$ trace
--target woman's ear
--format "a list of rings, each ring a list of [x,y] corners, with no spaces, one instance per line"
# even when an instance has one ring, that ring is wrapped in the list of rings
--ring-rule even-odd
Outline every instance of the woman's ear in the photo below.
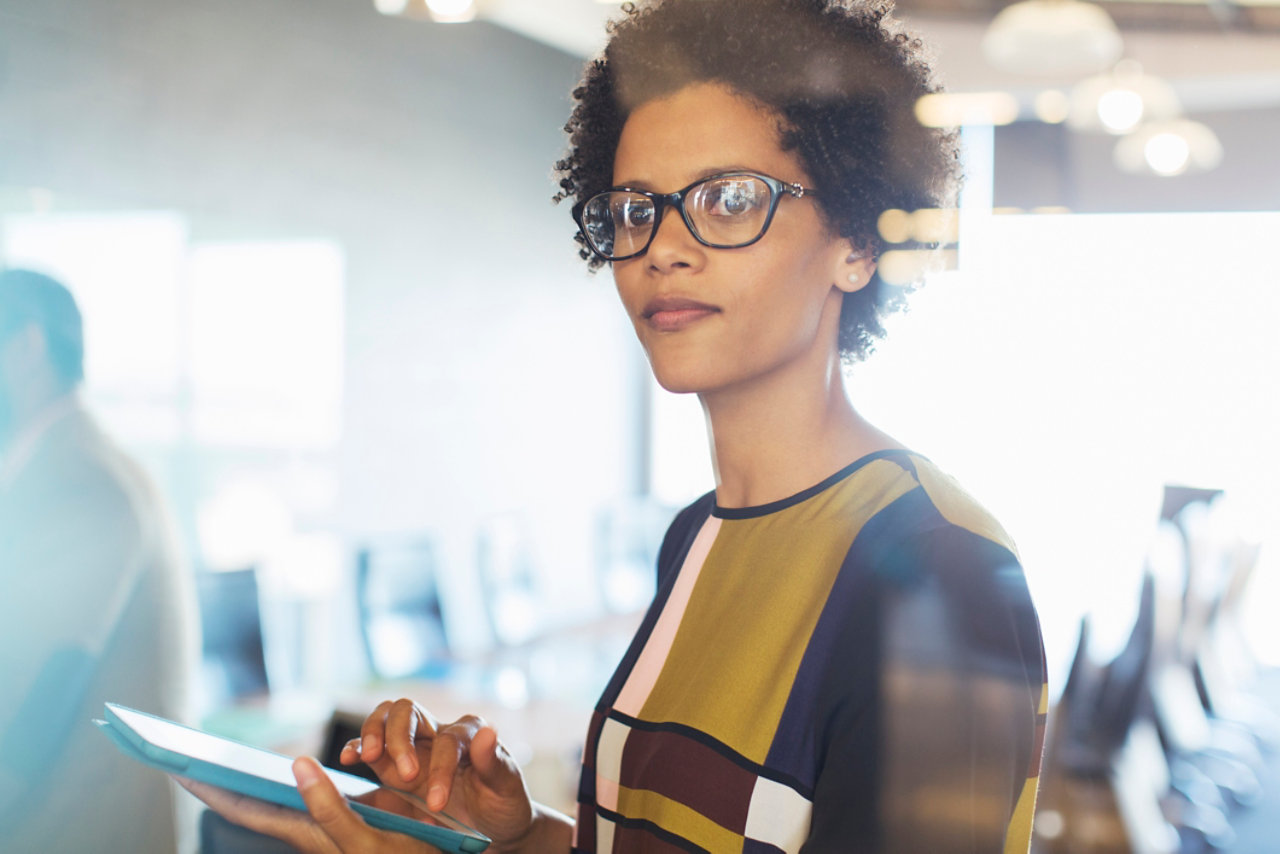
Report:
[[[840,266],[840,270],[836,278],[835,286],[848,294],[864,288],[870,281],[875,272],[877,266],[875,256],[870,246],[856,247],[849,245],[847,254]]]

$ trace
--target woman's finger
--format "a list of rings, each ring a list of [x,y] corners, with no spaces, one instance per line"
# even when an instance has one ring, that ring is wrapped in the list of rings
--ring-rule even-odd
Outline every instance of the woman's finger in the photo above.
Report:
[[[490,789],[499,794],[506,794],[516,789],[523,791],[523,782],[516,763],[499,740],[493,727],[483,726],[476,732],[471,741],[470,756],[473,768],[481,782]]]
[[[372,769],[383,784],[398,788],[410,787],[410,783],[403,779],[392,760],[390,752],[384,750],[378,759],[364,763]],[[362,741],[359,737],[348,741],[343,747],[339,757],[340,764],[350,766],[365,761],[362,749]]]
[[[437,811],[445,809],[451,795],[455,773],[464,759],[469,762],[469,755],[472,739],[477,731],[484,726],[484,722],[476,716],[466,716],[453,723],[438,729],[433,739],[427,778],[428,787],[426,800],[430,809]]]
[[[293,761],[293,772],[300,792],[312,819],[344,854],[356,854],[375,851],[381,835],[367,824],[357,815],[314,759],[303,757]]]
[[[434,735],[434,722],[412,701],[403,698],[393,703],[386,717],[384,741],[386,750],[395,763],[397,771],[405,782],[410,782],[418,776],[419,764],[414,742],[420,737],[428,738]]]
[[[345,765],[351,765],[363,761],[361,739],[359,738],[352,738],[343,747],[339,756],[339,761]]]
[[[367,716],[361,727],[361,752],[362,758],[365,762],[372,763],[381,757],[383,748],[387,717],[393,704],[393,701],[384,701],[377,706],[371,714]]]

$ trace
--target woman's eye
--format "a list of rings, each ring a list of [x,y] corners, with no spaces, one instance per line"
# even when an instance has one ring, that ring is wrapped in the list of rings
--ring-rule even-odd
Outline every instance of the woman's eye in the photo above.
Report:
[[[634,228],[646,227],[652,223],[654,210],[651,204],[643,203],[639,204],[633,203],[628,203],[623,206],[621,213],[621,220],[627,227]]]
[[[748,213],[760,206],[763,200],[753,181],[729,181],[717,185],[711,188],[708,209],[713,216],[740,216]]]

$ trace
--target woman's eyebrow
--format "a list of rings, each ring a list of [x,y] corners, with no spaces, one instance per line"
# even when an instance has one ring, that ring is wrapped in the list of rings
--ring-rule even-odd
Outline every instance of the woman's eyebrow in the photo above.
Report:
[[[732,164],[728,165],[719,165],[706,168],[695,173],[692,179],[668,191],[673,192],[694,183],[719,175],[747,172],[757,173],[763,171],[756,167],[744,165]],[[632,181],[618,181],[613,184],[611,188],[628,188],[660,193],[651,182],[643,180],[634,180]]]

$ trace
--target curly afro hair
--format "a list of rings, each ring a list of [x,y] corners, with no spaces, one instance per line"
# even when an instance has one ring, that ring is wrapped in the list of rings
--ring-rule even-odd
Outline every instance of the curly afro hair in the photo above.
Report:
[[[572,92],[576,105],[565,129],[570,137],[568,155],[556,164],[561,190],[555,200],[573,199],[574,219],[587,199],[611,186],[615,152],[625,122],[634,108],[699,82],[718,82],[766,107],[778,117],[781,147],[795,153],[821,192],[814,197],[831,231],[878,255],[886,246],[876,226],[881,212],[949,206],[959,182],[958,147],[955,133],[921,126],[913,111],[918,98],[938,91],[920,41],[900,31],[890,16],[891,0],[655,0],[640,6],[625,4],[625,17],[610,26],[610,40],[603,55],[587,65],[581,85]],[[877,273],[866,287],[846,295],[842,308],[839,349],[846,362],[864,358],[884,332],[880,318],[903,305],[907,288],[886,284]],[[580,253],[594,271],[605,263],[591,252],[579,232]]]

